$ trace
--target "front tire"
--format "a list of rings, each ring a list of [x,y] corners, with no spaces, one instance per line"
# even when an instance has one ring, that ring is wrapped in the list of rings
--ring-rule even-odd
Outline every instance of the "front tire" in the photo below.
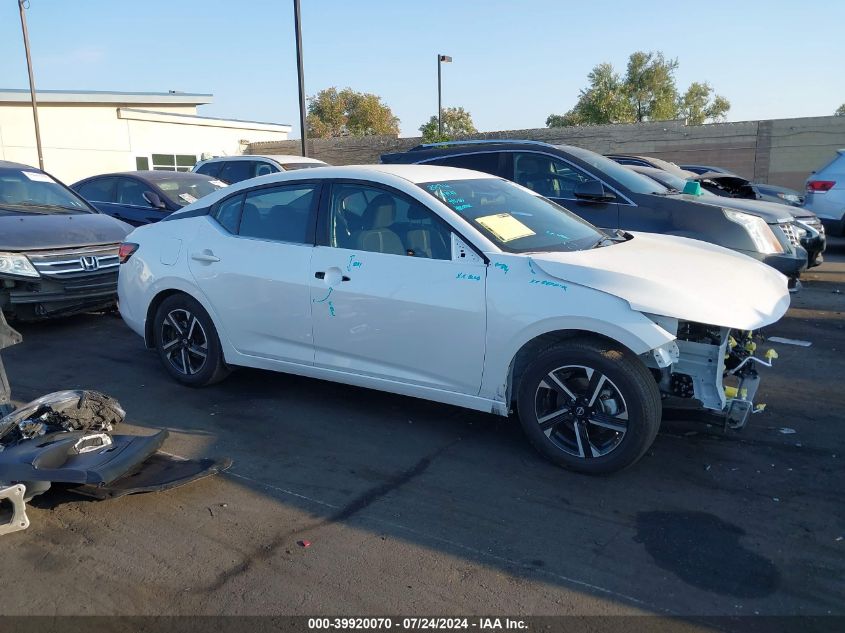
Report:
[[[210,317],[201,304],[188,295],[179,293],[166,298],[157,309],[154,319],[154,338],[155,348],[164,367],[171,376],[180,383],[194,387],[203,387],[220,381],[228,375],[229,371],[224,362],[222,351],[216,329]]]
[[[556,464],[575,471],[591,474],[605,474],[622,470],[639,460],[653,442],[659,429],[661,414],[661,398],[656,382],[649,371],[639,359],[628,351],[605,341],[589,339],[572,339],[558,344],[540,354],[526,369],[519,384],[517,399],[519,418],[526,436],[538,451]]]

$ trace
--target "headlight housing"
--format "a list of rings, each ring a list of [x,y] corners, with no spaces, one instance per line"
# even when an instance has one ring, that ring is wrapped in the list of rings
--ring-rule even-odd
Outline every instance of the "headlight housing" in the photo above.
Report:
[[[765,254],[770,254],[783,253],[785,250],[767,223],[760,217],[750,214],[725,208],[722,208],[723,212],[728,219],[740,225],[744,228],[759,252]]]
[[[37,278],[41,276],[26,256],[18,253],[8,253],[0,252],[0,275],[11,275]]]

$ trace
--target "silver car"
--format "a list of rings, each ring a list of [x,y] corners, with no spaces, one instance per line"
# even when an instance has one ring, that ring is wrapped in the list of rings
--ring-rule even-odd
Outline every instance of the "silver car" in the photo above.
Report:
[[[806,193],[804,206],[815,213],[821,220],[828,234],[838,236],[845,235],[845,149],[839,149],[836,155],[830,162],[810,176],[806,183]]]

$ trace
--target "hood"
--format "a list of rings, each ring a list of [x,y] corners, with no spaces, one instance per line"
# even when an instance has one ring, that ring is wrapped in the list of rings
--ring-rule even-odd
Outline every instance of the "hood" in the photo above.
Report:
[[[77,247],[121,242],[133,228],[129,225],[108,215],[98,213],[70,214],[52,214],[38,215],[31,212],[11,215],[0,215],[0,250],[13,251]]]
[[[788,309],[790,301],[786,278],[772,268],[751,258],[712,244],[680,237],[632,232],[633,240],[587,251],[540,253],[530,254],[532,261],[550,276],[605,292],[623,299],[635,310],[690,321],[742,330],[753,330],[776,322]]]

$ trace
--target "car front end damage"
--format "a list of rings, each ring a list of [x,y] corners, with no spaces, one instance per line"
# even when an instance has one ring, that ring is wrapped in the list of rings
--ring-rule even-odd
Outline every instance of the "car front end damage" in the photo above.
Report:
[[[11,317],[22,320],[39,319],[110,308],[116,303],[118,268],[118,243],[98,246],[74,248],[29,250],[24,252],[0,252],[0,309]]]
[[[761,357],[756,355],[758,348],[756,339],[761,338],[752,331],[745,331],[652,315],[652,319],[668,332],[677,336],[674,341],[655,350],[647,357],[646,362],[654,374],[667,408],[691,409],[690,405],[696,405],[716,415],[722,422],[725,429],[743,429],[752,414],[761,413],[767,405],[754,401],[761,381],[758,369],[771,366],[778,353],[773,349],[768,349]]]

